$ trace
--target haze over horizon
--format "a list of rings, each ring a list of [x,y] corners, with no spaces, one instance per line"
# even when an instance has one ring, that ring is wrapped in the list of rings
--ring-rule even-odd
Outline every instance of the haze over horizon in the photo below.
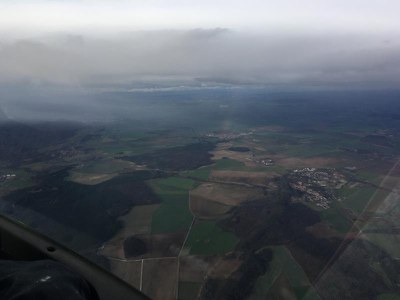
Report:
[[[125,89],[135,88],[135,83],[149,82],[180,86],[182,81],[200,78],[202,83],[209,82],[237,85],[275,85],[350,86],[362,88],[398,88],[400,74],[400,23],[397,13],[400,9],[400,4],[396,1],[319,1],[280,1],[272,4],[257,0],[247,1],[204,1],[197,3],[176,0],[163,2],[157,1],[100,1],[82,0],[70,1],[20,0],[16,1],[3,1],[0,5],[0,85],[10,87],[27,83],[41,85],[71,85],[81,88],[106,85],[118,86],[123,85]]]

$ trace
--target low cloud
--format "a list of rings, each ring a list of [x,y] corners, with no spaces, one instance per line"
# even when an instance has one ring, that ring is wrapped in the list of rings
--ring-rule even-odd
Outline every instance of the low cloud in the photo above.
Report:
[[[83,86],[100,86],[104,84],[128,84],[149,79],[174,78],[182,78],[187,79],[202,78],[202,82],[213,81],[217,77],[219,82],[253,84],[352,85],[371,86],[371,85],[397,87],[400,80],[400,40],[398,36],[378,34],[374,35],[302,34],[291,35],[287,33],[265,34],[229,30],[224,28],[203,29],[199,28],[190,30],[138,31],[129,33],[99,37],[87,35],[55,34],[33,39],[0,40],[0,83],[5,84],[23,80],[31,82],[42,82]]]

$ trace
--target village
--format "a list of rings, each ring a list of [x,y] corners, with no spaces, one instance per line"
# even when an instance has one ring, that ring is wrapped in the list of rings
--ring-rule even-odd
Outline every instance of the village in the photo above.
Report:
[[[291,188],[298,192],[298,196],[293,199],[295,201],[302,201],[311,202],[322,209],[326,209],[330,208],[330,204],[337,199],[334,192],[335,189],[339,189],[344,186],[347,182],[344,175],[341,174],[332,168],[321,169],[311,168],[305,168],[301,169],[296,169],[291,173],[288,176]]]
[[[205,137],[210,138],[217,138],[223,141],[227,141],[245,136],[252,135],[253,133],[253,131],[248,131],[250,132],[236,133],[230,133],[222,132],[218,133],[216,132],[212,132],[205,134]]]
[[[16,174],[15,174],[9,173],[11,174],[1,174],[0,177],[0,183],[13,179],[16,177]]]

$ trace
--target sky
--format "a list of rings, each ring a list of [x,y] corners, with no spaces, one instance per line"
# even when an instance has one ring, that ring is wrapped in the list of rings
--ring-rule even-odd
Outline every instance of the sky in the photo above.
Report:
[[[202,82],[220,82],[233,84],[350,86],[396,88],[400,82],[400,2],[396,0],[292,0],[269,1],[261,0],[231,1],[215,0],[192,1],[172,0],[122,0],[118,1],[96,0],[1,0],[0,5],[0,84],[10,86],[22,82],[84,86],[122,86],[133,89],[138,82],[149,81],[160,83],[198,79]]]

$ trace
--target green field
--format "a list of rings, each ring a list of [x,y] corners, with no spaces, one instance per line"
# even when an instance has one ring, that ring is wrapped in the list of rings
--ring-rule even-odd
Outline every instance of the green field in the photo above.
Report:
[[[377,246],[383,249],[390,255],[393,257],[400,257],[400,247],[398,247],[399,243],[399,235],[395,233],[391,234],[392,233],[366,233],[366,238],[371,242]]]
[[[134,164],[130,162],[116,159],[105,159],[101,160],[98,160],[84,165],[74,169],[72,170],[80,173],[97,174],[107,174],[116,173],[120,172],[133,170],[133,168]]]
[[[285,246],[269,247],[273,252],[273,258],[266,273],[258,278],[252,295],[247,299],[250,300],[265,299],[266,295],[273,284],[275,279],[282,273],[288,280],[296,293],[297,295],[302,297],[307,291],[310,285],[310,283],[306,275],[303,270],[293,258]],[[309,295],[303,299],[317,299],[314,293],[308,292]]]
[[[376,192],[377,188],[370,186],[361,186],[363,187],[351,188],[344,188],[339,191],[339,196],[343,198],[342,202],[343,206],[352,210],[355,214],[359,215],[364,209],[367,204],[374,194]]]
[[[263,144],[268,144],[268,152],[283,154],[287,156],[298,157],[323,156],[328,155],[335,155],[341,151],[337,149],[338,145],[337,143],[331,141],[332,138],[330,134],[325,132],[321,133],[307,134],[297,132],[288,134],[280,132],[278,133],[268,133],[264,134],[260,133]]]
[[[195,170],[182,172],[181,175],[185,177],[188,177],[201,180],[207,180],[209,177],[211,173],[212,169],[212,167],[208,166],[204,167],[202,167]]]
[[[190,134],[188,135],[182,132],[180,135],[173,134],[169,136],[166,133],[164,129],[147,130],[138,128],[134,129],[130,126],[124,126],[112,126],[101,133],[101,136],[91,139],[86,142],[87,146],[95,148],[107,155],[135,155],[149,153],[158,149],[168,148],[193,143],[193,140]],[[167,138],[168,143],[165,142]]]
[[[199,221],[201,222],[196,222],[191,231],[186,243],[185,247],[190,249],[189,253],[192,255],[222,255],[234,249],[234,248],[238,241],[234,234],[225,231],[216,225],[216,223],[212,221]]]
[[[253,167],[249,167],[244,164],[245,163],[232,159],[231,159],[225,158],[227,159],[223,159],[217,160],[213,168],[213,170],[222,171],[226,170],[235,171],[261,172],[264,172],[275,171],[279,173],[283,173],[284,172],[284,168],[275,165],[266,167],[266,166]]]
[[[380,184],[384,176],[380,175],[382,174],[371,172],[363,171],[361,172],[357,172],[357,178],[360,180],[365,181],[378,185]]]
[[[242,170],[246,168],[244,164],[244,163],[231,159],[220,159],[215,163],[214,170]]]
[[[169,178],[153,180],[149,181],[149,184],[157,195],[161,198],[162,202],[159,208],[153,213],[151,229],[152,234],[174,232],[188,228],[191,222],[193,217],[189,210],[189,190],[193,188],[195,183],[193,180],[185,178],[169,177]]]
[[[333,202],[330,208],[322,211],[320,215],[322,220],[329,224],[335,229],[339,232],[344,233],[346,233],[351,229],[352,225],[352,221],[347,218],[346,217],[340,210],[340,206],[337,202]]]
[[[17,190],[29,187],[34,185],[35,183],[28,172],[24,170],[20,169],[15,171],[9,170],[3,170],[4,175],[5,174],[14,174],[17,176],[13,178],[4,182],[0,183],[1,188],[9,190]]]
[[[179,282],[179,299],[184,300],[189,300],[196,299],[202,284],[201,283],[193,282]]]
[[[114,155],[123,153],[126,154],[131,153],[130,148],[128,145],[114,143],[110,144],[104,144],[100,143],[96,145],[97,149],[98,149],[106,153],[107,154]]]
[[[379,295],[377,299],[380,300],[400,300],[400,294],[390,294],[386,293],[388,294],[383,294]]]
[[[334,148],[328,147],[324,145],[312,144],[305,145],[294,145],[274,146],[269,148],[276,153],[280,153],[290,157],[304,157],[302,158],[317,156],[336,156],[340,151]]]

